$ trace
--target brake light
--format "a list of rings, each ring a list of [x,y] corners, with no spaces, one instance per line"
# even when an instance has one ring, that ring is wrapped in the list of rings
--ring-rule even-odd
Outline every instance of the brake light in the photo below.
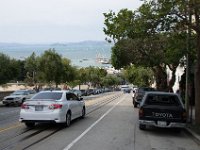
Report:
[[[21,109],[29,109],[29,106],[25,104],[22,104],[21,107]]]
[[[53,104],[49,106],[49,109],[61,109],[62,108],[62,104]]]
[[[140,108],[139,111],[139,117],[143,117],[144,116],[144,112],[143,108]]]

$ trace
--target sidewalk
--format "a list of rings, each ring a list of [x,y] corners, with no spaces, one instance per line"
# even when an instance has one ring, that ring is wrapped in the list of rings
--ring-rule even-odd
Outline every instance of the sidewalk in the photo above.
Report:
[[[189,128],[187,127],[185,128],[186,134],[187,132],[190,136],[191,135],[195,142],[199,144],[200,146],[200,135],[199,135]]]
[[[200,145],[200,134],[198,134],[193,130],[187,126],[186,127],[185,129],[186,133],[187,133],[193,137],[194,141]],[[187,124],[192,126],[193,124],[194,126],[195,116],[195,109],[193,106],[192,111],[192,115],[191,112],[191,108],[189,114],[189,115],[192,122],[193,123]]]

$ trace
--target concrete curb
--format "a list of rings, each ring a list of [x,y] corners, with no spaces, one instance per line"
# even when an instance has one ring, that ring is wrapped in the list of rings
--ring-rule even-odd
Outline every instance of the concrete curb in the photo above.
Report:
[[[200,135],[196,134],[195,132],[188,128],[185,128],[185,132],[191,136],[192,136],[193,140],[198,144],[200,145]]]

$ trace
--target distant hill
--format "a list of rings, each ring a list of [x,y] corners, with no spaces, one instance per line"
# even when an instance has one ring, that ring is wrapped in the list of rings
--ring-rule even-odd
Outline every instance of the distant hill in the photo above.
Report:
[[[72,46],[73,44],[73,46],[77,45],[86,46],[90,46],[105,45],[112,45],[105,41],[80,41],[82,42],[77,42],[63,43],[55,43],[50,45],[53,46]]]
[[[74,42],[64,43],[60,43],[44,44],[31,44],[15,43],[8,43],[0,42],[0,47],[11,47],[26,46],[34,46],[32,45],[37,46],[99,46],[97,45],[102,46],[102,45],[105,46],[111,46],[112,44],[107,43],[109,42],[103,41],[82,41],[80,42]]]

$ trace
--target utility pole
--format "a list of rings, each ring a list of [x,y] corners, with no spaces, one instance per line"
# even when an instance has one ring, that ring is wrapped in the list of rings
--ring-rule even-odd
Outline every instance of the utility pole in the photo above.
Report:
[[[185,96],[185,105],[187,116],[189,122],[192,122],[192,105],[191,108],[191,113],[189,110],[190,106],[189,108],[190,104],[188,103],[190,102],[189,95],[189,89],[192,90],[189,88],[191,84],[190,74],[191,70],[190,72],[191,68],[190,70],[191,65],[189,64],[191,64],[190,61],[190,44],[191,30],[190,26],[188,26],[187,37],[187,49],[186,64],[186,83],[185,87],[186,85]],[[190,24],[191,22],[191,15],[190,11],[189,0],[188,1],[188,11],[187,9],[188,15],[188,20]]]

